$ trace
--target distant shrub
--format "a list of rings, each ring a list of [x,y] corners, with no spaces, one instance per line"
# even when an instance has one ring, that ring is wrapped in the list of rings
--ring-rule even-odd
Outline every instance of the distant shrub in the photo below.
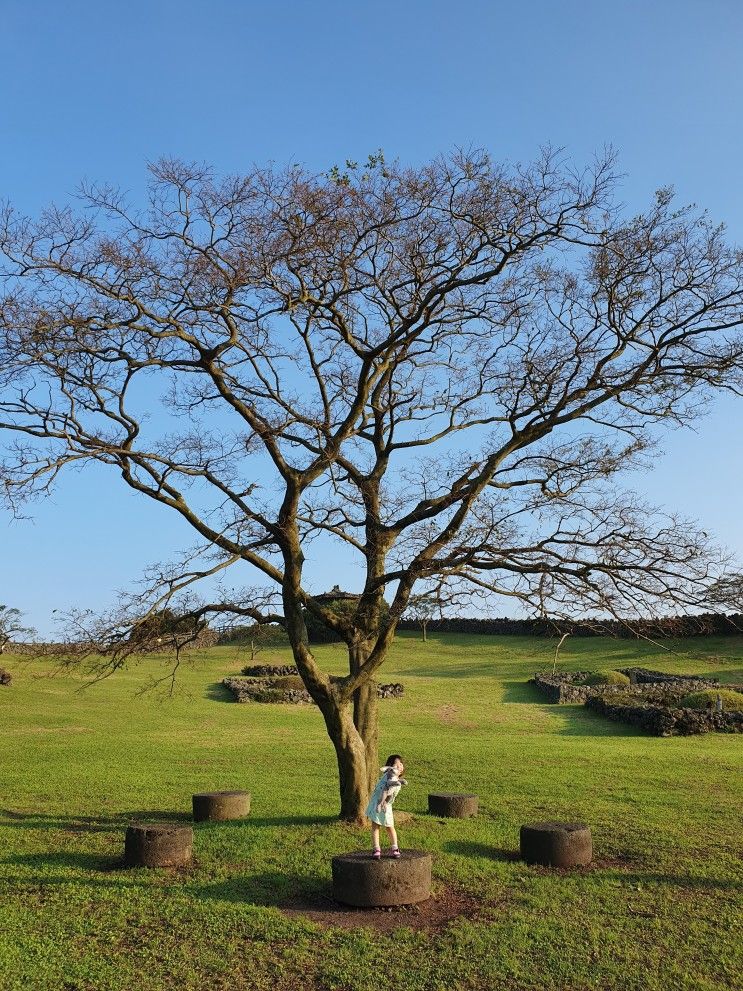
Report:
[[[272,679],[270,687],[273,689],[279,689],[283,691],[291,690],[306,691],[305,686],[301,678],[297,675],[289,675]]]
[[[247,665],[242,668],[240,673],[245,676],[254,677],[270,677],[272,678],[286,675],[297,674],[297,668],[293,665],[284,665],[265,663],[267,664],[253,664]]]
[[[686,695],[681,701],[680,705],[684,708],[703,709],[715,709],[717,704],[717,697],[721,697],[723,710],[728,711],[743,711],[743,693],[726,689],[707,689]]]
[[[629,687],[631,683],[629,676],[617,671],[608,671],[604,672],[594,672],[588,675],[584,680],[583,684],[591,686],[607,685],[614,686]]]
[[[327,626],[307,609],[303,609],[304,619],[310,644],[337,643],[342,642],[342,637]],[[330,599],[323,599],[323,606],[341,619],[351,620],[358,608],[359,603],[358,596],[352,598]],[[389,612],[389,604],[383,600],[379,619],[383,622],[387,619]]]
[[[289,639],[285,629],[277,624],[250,624],[246,625],[235,626],[221,632],[218,641],[219,645],[249,646],[253,644],[257,650],[288,645]]]
[[[267,688],[260,690],[251,695],[253,701],[261,703],[274,703],[279,704],[286,701],[286,697],[283,691],[278,690],[271,688]]]
[[[0,685],[10,685],[12,680],[10,673],[0,667]]]

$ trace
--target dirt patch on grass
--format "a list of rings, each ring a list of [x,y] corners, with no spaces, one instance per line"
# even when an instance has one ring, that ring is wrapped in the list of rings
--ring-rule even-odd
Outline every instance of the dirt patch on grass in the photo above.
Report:
[[[599,870],[637,870],[645,865],[645,858],[638,856],[634,856],[622,853],[612,856],[595,857],[589,864],[579,868],[582,872],[587,872]]]
[[[459,707],[452,704],[446,704],[438,708],[437,715],[438,720],[445,724],[451,724],[457,721],[456,716],[459,711]]]
[[[301,917],[324,927],[355,928],[372,928],[380,932],[392,932],[402,927],[418,930],[440,930],[458,918],[477,919],[490,907],[467,893],[449,888],[442,888],[424,902],[414,905],[391,908],[376,908],[364,909],[350,907],[321,896],[311,901],[295,901],[279,908],[283,914],[291,918]]]
[[[455,725],[461,728],[468,729],[474,728],[476,724],[471,721],[464,720],[460,717],[461,707],[450,703],[438,707],[435,713],[437,720],[444,725],[451,726]]]
[[[643,868],[644,862],[643,858],[619,854],[614,856],[595,857],[590,863],[565,867],[547,866],[536,864],[524,864],[524,870],[534,875],[551,876],[586,874],[590,874],[603,871],[612,871],[617,873],[637,871]],[[519,853],[514,852],[513,860],[521,860]]]

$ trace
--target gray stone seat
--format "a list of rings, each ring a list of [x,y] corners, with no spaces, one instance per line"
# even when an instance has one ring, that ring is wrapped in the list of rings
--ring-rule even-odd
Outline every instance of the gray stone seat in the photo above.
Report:
[[[222,821],[239,819],[248,815],[250,811],[251,799],[251,794],[246,791],[236,790],[193,794],[192,798],[193,816],[194,821]]]
[[[444,793],[432,793],[428,795],[428,808],[430,814],[444,817],[461,818],[469,818],[477,815],[479,810],[479,800],[477,795],[471,794],[442,792]]]
[[[134,822],[126,829],[124,863],[130,867],[160,867],[179,866],[189,863],[192,857],[193,841],[193,830],[191,826],[170,822]]]
[[[419,850],[403,850],[399,859],[392,858],[384,851],[381,860],[374,860],[370,851],[346,853],[332,858],[333,897],[339,902],[357,907],[387,907],[414,904],[430,898],[432,858],[430,854]]]
[[[540,822],[520,826],[520,844],[521,858],[528,863],[552,867],[566,867],[589,864],[592,859],[592,840],[590,828],[586,824],[577,822]]]

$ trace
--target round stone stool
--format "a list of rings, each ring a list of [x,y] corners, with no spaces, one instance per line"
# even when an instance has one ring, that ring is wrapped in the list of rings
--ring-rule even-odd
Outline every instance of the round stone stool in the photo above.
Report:
[[[337,901],[357,907],[385,907],[407,905],[424,901],[430,897],[432,859],[430,854],[417,850],[403,850],[399,859],[383,855],[381,860],[374,860],[369,852],[355,852],[332,857],[333,896]]]
[[[251,793],[244,791],[222,791],[224,792],[198,793],[192,796],[193,812],[193,821],[223,821],[243,818],[250,813]]]
[[[583,823],[541,822],[521,826],[520,835],[520,846],[521,858],[528,863],[554,867],[566,867],[589,864],[592,859],[592,840],[590,828]]]
[[[193,830],[191,826],[185,826],[178,823],[152,823],[140,822],[131,824],[127,829],[125,839],[125,865],[132,867],[158,867],[177,866],[189,863],[192,857],[193,837]]]
[[[462,818],[477,816],[479,808],[477,795],[452,793],[433,793],[428,795],[428,809],[430,814],[443,817]]]

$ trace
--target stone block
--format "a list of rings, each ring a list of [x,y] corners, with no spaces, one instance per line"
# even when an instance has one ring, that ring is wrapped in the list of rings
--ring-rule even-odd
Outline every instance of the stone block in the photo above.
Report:
[[[357,907],[389,907],[419,903],[430,897],[432,859],[430,854],[419,850],[402,850],[399,860],[385,855],[379,860],[374,860],[369,852],[355,852],[332,857],[333,897],[339,902]]]

